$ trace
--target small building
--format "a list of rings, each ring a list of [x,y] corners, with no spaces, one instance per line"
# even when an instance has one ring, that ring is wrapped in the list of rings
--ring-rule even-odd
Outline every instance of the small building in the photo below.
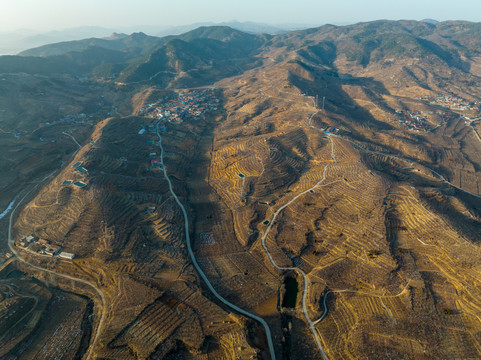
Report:
[[[66,252],[60,252],[59,257],[64,259],[71,260],[75,258],[75,254]]]
[[[160,160],[156,159],[152,159],[151,162],[151,166],[154,168],[161,168],[162,170],[162,164]]]
[[[34,236],[30,235],[26,236],[24,236],[21,240],[25,242],[25,243],[29,243],[29,244],[35,241],[37,239]]]
[[[40,244],[45,246],[49,244],[49,241],[44,239],[38,239],[37,243],[38,242]]]
[[[61,251],[61,247],[56,245],[50,244],[49,243],[46,247],[46,250],[45,248],[44,253],[48,255],[53,256],[57,254]]]
[[[13,257],[13,254],[9,252],[8,251],[5,255],[6,258],[9,259]]]
[[[81,181],[78,181],[74,182],[74,185],[78,187],[82,188],[87,186],[87,184]]]

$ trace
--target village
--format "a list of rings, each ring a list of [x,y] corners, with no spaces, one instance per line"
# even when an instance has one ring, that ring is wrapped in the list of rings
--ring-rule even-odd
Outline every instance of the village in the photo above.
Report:
[[[428,115],[433,115],[433,112],[422,113],[420,112],[412,112],[397,110],[395,114],[393,114],[397,117],[388,119],[389,120],[396,121],[405,126],[410,130],[421,131],[429,131],[429,126],[427,120]],[[438,112],[439,116],[442,114]]]
[[[388,118],[388,120],[395,121],[405,126],[410,130],[419,131],[430,131],[430,128],[428,118],[433,115],[437,115],[442,117],[443,121],[446,121],[455,117],[459,117],[466,119],[466,124],[469,125],[469,121],[479,116],[481,102],[471,102],[460,97],[444,94],[439,94],[435,96],[426,95],[417,97],[416,100],[421,100],[438,107],[449,109],[447,112],[443,111],[427,111],[423,112],[417,111],[410,111],[396,110],[393,118]]]
[[[144,123],[138,133],[139,135],[150,134],[156,134],[157,130],[166,132],[168,123],[179,124],[185,121],[192,120],[196,121],[205,119],[205,115],[210,112],[218,110],[220,101],[217,97],[214,88],[197,90],[182,91],[148,104],[140,110],[141,114],[145,117],[153,120],[147,127]],[[147,171],[153,170],[155,171],[164,170],[158,152],[152,152],[149,154],[150,160],[150,167]],[[152,145],[157,145],[156,141],[152,140],[146,140],[147,144]],[[165,151],[164,155],[169,156],[173,156],[177,154]],[[126,161],[128,159],[120,158],[120,160]]]
[[[58,120],[59,121],[46,122],[45,125],[66,124],[84,124],[93,125],[94,123],[94,117],[90,115],[91,116],[89,116],[84,113],[79,113],[81,114],[70,114],[66,115]]]
[[[428,101],[430,105],[436,105],[445,108],[447,111],[436,110],[438,111],[412,111],[396,110],[392,118],[388,118],[388,120],[397,122],[402,125],[406,126],[408,130],[419,131],[431,131],[433,123],[429,121],[430,116],[440,116],[444,124],[444,122],[460,118],[465,119],[466,125],[470,125],[470,122],[479,119],[479,112],[480,102],[470,102],[466,100],[448,95],[439,95],[435,97],[425,96],[419,97],[416,99],[421,100]]]
[[[25,250],[31,252],[41,255],[53,257],[57,257],[68,260],[71,260],[75,258],[75,254],[67,252],[62,251],[62,247],[57,245],[51,244],[49,240],[41,239],[33,235],[29,235],[23,237],[15,242],[15,246]]]
[[[429,96],[425,95],[417,98],[419,100],[423,100],[429,102],[429,104],[434,105],[441,106],[452,110],[465,111],[470,111],[475,113],[479,113],[480,109],[480,102],[471,102],[462,98],[450,95],[443,94],[439,94],[435,96]]]
[[[210,111],[217,111],[220,100],[216,96],[214,87],[210,89],[184,91],[176,93],[171,96],[168,96],[148,104],[140,110],[143,115],[150,118],[165,120],[169,122],[180,123],[188,119],[199,120],[204,118],[206,113]]]

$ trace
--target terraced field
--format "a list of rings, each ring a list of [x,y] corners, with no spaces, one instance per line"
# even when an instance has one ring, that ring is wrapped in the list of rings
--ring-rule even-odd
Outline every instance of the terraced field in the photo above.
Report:
[[[218,127],[213,145],[207,182],[226,206],[222,216],[222,223],[232,222],[236,241],[246,248],[280,278],[287,275],[273,268],[260,245],[260,236],[268,230],[265,243],[272,261],[280,267],[288,268],[297,267],[306,273],[308,281],[307,310],[312,320],[325,316],[323,302],[326,295],[327,316],[315,325],[328,358],[384,358],[378,354],[394,357],[404,356],[475,357],[478,339],[465,340],[474,336],[475,330],[467,330],[460,338],[461,348],[455,350],[441,340],[466,327],[457,313],[473,314],[475,295],[469,295],[470,300],[462,300],[466,295],[453,297],[467,282],[447,285],[448,279],[432,272],[463,268],[468,273],[477,268],[475,257],[462,257],[458,262],[446,250],[438,254],[439,249],[471,248],[477,240],[473,226],[479,226],[479,215],[473,211],[474,199],[467,194],[463,200],[456,200],[432,169],[433,163],[425,148],[401,141],[402,135],[393,131],[374,134],[358,126],[361,135],[378,140],[366,145],[342,136],[331,136],[332,148],[328,138],[313,128],[322,126],[331,114],[314,115],[311,128],[306,127],[310,100],[294,90],[283,91],[282,76],[273,76],[268,71],[250,74],[253,82],[227,81],[219,82],[227,89],[226,121]],[[197,251],[207,256],[201,263],[210,277],[235,292],[237,282],[242,282],[258,295],[263,291],[248,281],[247,273],[242,276],[223,255],[227,250],[217,246],[220,238],[233,237],[227,228],[220,233],[204,231]],[[278,118],[298,107],[306,117],[301,121],[296,120],[301,112],[276,122],[267,134],[259,126],[265,122],[259,109],[268,104],[275,107]],[[366,99],[358,104],[371,112],[371,117],[378,119],[386,112],[373,104],[382,101],[364,90],[358,96]],[[452,184],[477,194],[475,169],[458,160],[455,168],[463,167],[474,178],[463,186],[452,173]],[[309,336],[302,321],[296,323],[297,331]],[[293,314],[302,319],[300,300]],[[418,204],[399,202],[401,200],[418,199]],[[278,209],[283,209],[271,224],[271,218]],[[256,91],[264,96],[260,99],[251,97]],[[437,336],[417,336],[419,331]],[[298,72],[307,83],[313,80]],[[473,271],[469,282],[477,281]],[[456,225],[463,219],[463,229]],[[245,306],[249,309],[254,308],[246,301]],[[446,321],[455,324],[445,328]],[[290,330],[291,341],[297,341]],[[457,151],[455,156],[466,159]],[[323,180],[317,188],[312,187]]]
[[[98,340],[91,353],[106,359],[140,357],[161,356],[174,351],[190,356],[215,351],[220,357],[253,355],[260,351],[248,344],[244,328],[246,319],[227,313],[202,294],[195,273],[187,261],[183,224],[179,221],[180,209],[169,194],[167,185],[162,175],[151,166],[151,153],[155,152],[154,135],[142,136],[137,133],[145,119],[130,117],[124,119],[112,118],[98,124],[92,136],[92,142],[83,147],[58,176],[48,183],[20,213],[13,229],[15,238],[31,234],[49,241],[77,255],[73,262],[60,261],[23,251],[23,255],[46,266],[92,282],[102,289],[105,298],[103,306],[96,305],[96,314],[104,314],[103,324],[98,329]],[[177,154],[177,161],[166,164],[178,178],[182,178],[188,170],[197,143],[187,138],[180,142],[185,136],[179,127],[166,142],[166,147]],[[224,239],[216,244],[237,251],[222,235],[227,228],[220,223],[212,229],[213,237]],[[56,356],[48,344],[38,356]],[[179,181],[176,185],[179,194],[186,193]],[[264,298],[253,297],[248,301],[256,304]],[[205,124],[199,123],[196,130],[202,132]],[[74,186],[79,181],[86,183],[85,187]],[[65,332],[64,325],[60,325],[58,334]],[[241,271],[234,265],[236,275]],[[75,348],[76,344],[61,346]],[[204,345],[208,336],[210,345]],[[226,270],[219,264],[221,271]]]
[[[284,34],[256,55],[256,64],[217,82],[214,89],[181,89],[170,92],[138,82],[115,89],[123,97],[122,117],[115,106],[111,111],[119,116],[98,121],[73,157],[28,202],[14,219],[13,241],[32,234],[77,255],[72,262],[18,248],[18,255],[39,269],[38,279],[86,296],[92,300],[70,298],[70,303],[93,301],[91,332],[85,330],[85,312],[66,311],[49,336],[60,339],[58,348],[74,357],[81,349],[86,356],[108,359],[247,359],[251,358],[328,359],[475,359],[481,356],[480,320],[480,171],[479,140],[474,131],[477,127],[455,112],[423,100],[443,91],[448,72],[438,65],[432,74],[423,70],[418,59],[359,64],[348,56],[337,56],[330,39],[324,38],[323,29],[307,34],[301,50],[290,51],[295,34]],[[0,281],[0,301],[18,312],[7,318],[6,306],[0,309],[0,329],[13,328],[16,334],[35,325],[37,317],[21,319],[18,309],[36,313],[35,292],[17,295]],[[465,79],[449,91],[474,101],[481,97],[472,76],[457,69],[455,76]],[[8,335],[2,348],[8,356],[26,351],[24,339]],[[59,356],[53,341],[45,341],[35,354],[39,359]],[[426,115],[425,124],[409,127],[398,118],[421,112]],[[195,104],[207,108],[205,117],[183,117]],[[185,103],[206,90],[219,101]],[[167,110],[161,108],[182,92],[187,96]],[[80,339],[68,343],[67,334],[82,334]],[[70,276],[62,281],[53,278],[61,273]]]

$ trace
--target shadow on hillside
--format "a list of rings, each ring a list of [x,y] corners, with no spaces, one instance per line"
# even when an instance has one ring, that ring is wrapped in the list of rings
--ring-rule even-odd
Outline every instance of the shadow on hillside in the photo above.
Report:
[[[481,201],[480,199],[456,189],[449,189],[451,193],[449,195],[441,193],[431,193],[425,192],[421,193],[421,198],[427,206],[429,208],[444,218],[449,225],[464,237],[473,243],[478,244],[481,242],[481,233],[479,230],[481,227],[481,223],[479,219],[481,216]],[[455,208],[448,200],[448,196],[454,196],[462,202],[473,216],[469,216]]]
[[[387,114],[395,114],[396,110],[389,106],[382,96],[391,94],[382,83],[370,77],[356,77],[349,75],[340,75],[334,66],[335,54],[335,48],[331,45],[328,52],[322,56],[314,56],[312,52],[308,56],[301,55],[311,62],[318,58],[319,63],[332,68],[330,69],[320,69],[297,60],[292,62],[294,64],[289,71],[289,81],[307,95],[318,97],[318,106],[321,111],[313,119],[313,125],[319,128],[334,127],[340,127],[348,133],[350,138],[360,143],[365,143],[368,148],[373,149],[371,145],[375,145],[378,151],[388,154],[399,155],[399,151],[386,144],[375,144],[371,138],[367,138],[360,130],[364,129],[370,132],[396,130],[390,124],[378,120],[367,110],[361,106],[344,90],[345,86],[354,87],[353,91],[361,92],[362,97]],[[416,141],[416,145],[421,146],[426,153],[436,156],[431,148],[423,146],[422,141]],[[434,169],[445,174],[440,166],[434,166]],[[433,163],[422,163],[428,166],[433,167]],[[306,70],[310,79],[306,79]],[[408,157],[404,157],[408,160],[415,160]]]
[[[388,113],[394,114],[395,110],[389,107],[383,99],[381,95],[389,95],[389,91],[385,88],[383,84],[371,78],[340,76],[334,71],[320,71],[297,60],[289,75],[289,80],[304,93],[313,96],[318,95],[319,108],[325,107],[325,117],[322,111],[314,118],[314,126],[325,128],[329,126],[341,127],[349,132],[349,138],[365,144],[370,149],[373,145],[379,151],[387,154],[400,155],[398,150],[384,144],[377,144],[359,132],[360,128],[365,128],[371,132],[395,129],[388,124],[377,120],[365,109],[358,105],[354,99],[342,88],[346,85],[362,88],[363,93],[375,106]],[[431,210],[441,215],[447,222],[468,239],[474,243],[479,243],[481,239],[479,231],[479,222],[458,211],[446,201],[442,201],[434,197],[422,196],[425,202]],[[420,187],[433,187],[432,183],[421,177],[411,173],[407,173],[398,168],[377,168],[373,164],[369,166],[397,181],[413,181]],[[478,218],[481,214],[481,209],[478,199],[460,191],[456,190],[456,197],[462,200]],[[425,165],[430,167],[446,175],[451,170],[425,162]],[[305,74],[306,69],[313,80],[307,80]],[[419,138],[419,145],[422,146],[422,138]],[[416,160],[411,158],[402,156],[407,160]]]
[[[353,131],[353,137],[356,132],[351,124],[353,122],[373,130],[390,130],[395,128],[390,125],[377,120],[365,109],[358,105],[342,88],[343,85],[357,86],[361,87],[365,94],[375,105],[388,112],[394,113],[395,111],[387,105],[380,95],[389,93],[382,83],[376,81],[371,78],[354,78],[356,77],[343,78],[332,72],[317,72],[311,73],[314,77],[314,81],[309,81],[291,71],[289,73],[289,81],[295,86],[308,95],[313,96],[317,95],[319,108],[322,109],[324,104],[324,110],[329,113],[329,117],[338,121],[346,128]]]

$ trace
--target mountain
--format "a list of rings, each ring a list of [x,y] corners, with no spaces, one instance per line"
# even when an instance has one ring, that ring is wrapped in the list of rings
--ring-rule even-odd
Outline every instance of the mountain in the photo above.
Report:
[[[31,30],[19,30],[14,32],[10,32],[0,33],[0,54],[3,55],[11,54],[15,54],[22,50],[35,46],[35,44],[30,44],[26,45],[22,43],[24,39],[36,33]]]
[[[114,32],[114,29],[92,26],[83,26],[79,27],[68,28],[63,30],[55,30],[30,36],[24,39],[26,43],[39,43],[43,44],[57,42],[61,42],[69,40],[78,40],[95,37],[98,38],[107,36],[113,32]]]
[[[386,65],[389,59],[415,59],[424,63],[436,64],[466,70],[469,65],[467,58],[473,58],[480,55],[481,40],[478,35],[481,30],[479,24],[464,22],[444,22],[436,24],[412,21],[377,21],[346,26],[325,25],[321,27],[272,36],[248,34],[225,26],[201,27],[179,35],[160,38],[137,33],[100,39],[96,38],[58,43],[24,51],[19,55],[27,57],[43,57],[45,62],[37,59],[23,60],[9,69],[19,69],[21,63],[27,67],[26,72],[32,72],[34,63],[41,69],[49,66],[59,72],[70,72],[76,75],[111,78],[117,76],[120,82],[157,81],[167,84],[179,74],[186,79],[181,82],[202,84],[213,74],[220,77],[246,70],[256,63],[255,55],[266,49],[280,49],[293,50],[307,61],[320,61],[327,67],[341,57],[365,67],[377,63]],[[76,57],[86,57],[98,52],[99,57],[91,59],[87,63],[77,64]],[[111,58],[115,60],[109,65],[108,51],[114,52]],[[13,58],[3,60],[4,66],[12,62]],[[4,71],[10,71],[6,66]]]
[[[248,34],[226,27],[201,27],[171,39],[144,59],[139,60],[123,70],[118,79],[125,83],[151,80],[156,83],[161,83],[167,86],[174,78],[177,83],[202,85],[210,81],[224,77],[252,66],[256,61],[253,57],[261,45],[266,41],[266,37]]]
[[[107,36],[115,30],[98,27],[77,27],[58,31],[52,31],[44,33],[39,33],[38,31],[28,30],[22,30],[4,34],[0,34],[0,54],[16,54],[27,49],[29,49],[53,43],[78,40],[94,37],[99,38]]]
[[[242,22],[234,21],[232,22],[228,22],[217,24],[215,25],[220,26],[227,26],[237,30],[249,33],[256,34],[270,34],[272,35],[290,31],[300,29],[307,28],[310,26],[302,25],[272,25],[260,23],[252,22]]]
[[[475,23],[459,22],[444,22],[436,24],[412,21],[377,21],[346,26],[325,25],[321,27],[272,36],[248,34],[225,26],[201,27],[179,35],[160,38],[137,33],[100,39],[96,38],[58,43],[24,51],[20,55],[26,57],[43,57],[45,62],[37,59],[23,60],[9,69],[19,69],[19,63],[31,68],[25,72],[33,72],[33,64],[38,64],[39,69],[56,67],[58,72],[70,72],[76,75],[112,78],[118,76],[120,82],[151,81],[155,75],[155,80],[167,84],[181,72],[184,81],[201,84],[214,73],[219,77],[248,69],[256,62],[254,56],[265,48],[294,50],[307,61],[320,61],[325,65],[330,65],[341,57],[365,67],[376,63],[385,64],[390,59],[412,59],[466,70],[470,63],[466,59],[480,55],[481,41],[479,37],[480,25]],[[81,60],[82,65],[76,64],[76,57],[86,57],[98,52],[99,57],[90,59],[88,65]],[[115,59],[109,66],[108,51],[114,52],[110,58]],[[5,67],[13,58],[2,60]]]
[[[0,56],[0,204],[9,220],[0,221],[9,243],[0,241],[0,305],[12,311],[0,313],[0,328],[8,330],[0,342],[0,358],[52,357],[61,348],[65,358],[142,359],[268,358],[303,359],[481,359],[481,325],[477,318],[481,304],[479,280],[481,250],[481,23],[380,20],[342,26],[330,25],[276,34],[252,34],[224,26],[202,26],[178,35],[155,37],[140,33],[54,44],[33,51],[44,56]]]
[[[53,44],[44,45],[37,48],[30,49],[19,53],[18,56],[47,57],[61,55],[74,51],[79,52],[87,49],[90,47],[97,47],[112,50],[121,51],[128,48],[133,48],[132,51],[139,51],[139,49],[155,42],[159,42],[160,38],[149,36],[143,33],[134,33],[130,35],[119,34],[113,33],[110,37],[101,39],[97,38],[91,38],[82,40],[62,42]]]
[[[149,36],[141,32],[129,35],[113,33],[110,37],[104,38],[92,38],[74,41],[63,42],[45,45],[35,48],[20,52],[18,55],[23,56],[46,57],[65,54],[72,51],[82,51],[90,47],[101,47],[107,49],[120,51],[124,50],[132,52],[134,55],[139,56],[146,52],[154,46],[160,46],[173,36],[167,36],[162,38]],[[226,26],[215,26],[207,27],[203,26],[175,37],[185,41],[189,41],[200,38],[212,39],[225,42],[232,41],[232,44],[255,46],[256,43],[252,41],[256,37],[249,34],[235,30]]]
[[[188,25],[168,27],[154,33],[158,36],[177,35],[196,29],[200,27],[225,26],[244,32],[255,34],[270,34],[272,35],[302,29],[309,28],[310,26],[302,24],[284,24],[274,25],[252,22],[245,22],[234,21],[230,22],[226,22],[218,23],[210,22],[196,23]]]
[[[427,18],[420,21],[427,23],[434,24],[435,24],[439,22],[440,21],[433,19]]]
[[[294,30],[299,29],[307,28],[307,25],[297,24],[287,24],[273,25],[251,22],[235,22],[213,23],[197,23],[188,25],[176,26],[136,26],[122,27],[118,29],[114,29],[99,27],[79,27],[41,33],[31,30],[20,30],[15,32],[0,34],[0,54],[7,54],[11,55],[26,52],[22,55],[39,56],[60,55],[65,51],[79,51],[82,45],[75,45],[70,49],[66,46],[54,46],[52,53],[46,45],[57,43],[69,43],[79,40],[95,38],[111,39],[107,34],[114,34],[119,31],[131,33],[132,32],[142,32],[154,35],[158,37],[164,37],[172,35],[179,35],[202,26],[228,26],[241,31],[256,34],[277,34]]]
[[[145,81],[159,73],[166,74],[163,78],[156,76],[154,81],[170,81],[181,71],[190,81],[201,84],[214,75],[218,78],[251,65],[256,60],[251,57],[263,43],[269,39],[269,35],[252,35],[226,27],[202,27],[177,36],[171,36],[160,38],[149,36],[143,33],[135,33],[128,36],[116,36],[110,39],[99,39],[95,38],[47,45],[23,52],[17,57],[0,57],[0,71],[5,72],[19,72],[34,73],[45,74],[49,72],[60,73],[69,73],[76,76],[91,76],[111,78],[117,75],[120,82]]]

